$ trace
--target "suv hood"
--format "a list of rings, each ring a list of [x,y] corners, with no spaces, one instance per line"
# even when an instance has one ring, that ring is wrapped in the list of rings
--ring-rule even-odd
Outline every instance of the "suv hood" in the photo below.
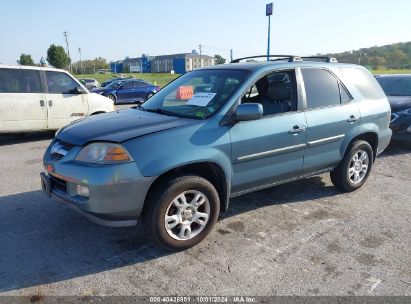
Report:
[[[395,112],[410,108],[411,108],[411,96],[387,96],[388,99],[391,107],[392,112]]]
[[[135,108],[101,114],[84,119],[68,125],[62,128],[56,136],[56,138],[74,145],[84,145],[91,141],[99,141],[122,142],[129,139],[168,129],[196,123],[196,120],[169,116],[143,111]]]

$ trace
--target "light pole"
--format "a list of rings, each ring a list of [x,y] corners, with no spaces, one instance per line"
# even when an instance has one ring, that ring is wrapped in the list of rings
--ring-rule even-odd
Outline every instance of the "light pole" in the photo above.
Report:
[[[67,50],[67,54],[70,60],[69,68],[69,72],[71,72],[71,60],[69,48],[68,37],[68,32],[66,31],[64,31],[63,34],[65,38]]]
[[[273,3],[268,3],[270,4],[266,4],[266,16],[268,16],[268,33],[267,50],[267,61],[269,61],[270,51],[270,18],[272,14],[273,10]]]
[[[81,48],[78,48],[78,50],[80,57],[80,74],[83,74],[82,60],[81,55]]]

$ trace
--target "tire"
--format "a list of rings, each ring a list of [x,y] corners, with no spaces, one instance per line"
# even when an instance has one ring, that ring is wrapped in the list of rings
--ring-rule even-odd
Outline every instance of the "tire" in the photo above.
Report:
[[[154,94],[151,92],[147,94],[146,99],[147,100],[153,96]]]
[[[362,186],[366,181],[371,171],[373,163],[373,150],[369,143],[363,140],[359,140],[354,142],[350,145],[341,162],[330,174],[331,180],[334,185],[335,186],[342,191],[347,192],[351,192],[356,190]]]
[[[107,97],[112,100],[115,105],[116,103],[116,97],[114,95],[110,94],[107,96]]]
[[[220,203],[218,193],[212,184],[207,180],[199,176],[187,175],[182,175],[163,181],[159,184],[149,193],[143,215],[143,222],[147,231],[154,241],[161,247],[170,251],[178,251],[186,249],[196,245],[202,241],[210,232],[217,221],[220,209]],[[166,227],[166,222],[168,222],[168,230]],[[185,196],[185,204],[182,197]],[[194,202],[200,202],[197,206]],[[208,213],[208,219],[204,216]]]

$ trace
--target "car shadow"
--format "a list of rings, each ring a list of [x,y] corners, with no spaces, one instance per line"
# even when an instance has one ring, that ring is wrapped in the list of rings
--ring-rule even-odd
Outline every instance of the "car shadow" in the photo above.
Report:
[[[33,191],[0,197],[0,292],[13,290],[61,281],[125,266],[132,265],[155,259],[172,254],[159,248],[148,239],[141,224],[136,227],[112,228],[97,225],[84,218],[53,199],[47,199],[41,191]],[[282,185],[242,196],[230,200],[230,209],[220,217],[224,219],[270,205],[283,204],[301,203],[307,200],[336,195],[339,193],[334,187],[326,186],[320,176]]]
[[[54,139],[55,131],[45,131],[43,132],[28,133],[10,134],[0,134],[0,146],[10,145],[23,143],[39,141],[46,140],[50,140]]]
[[[396,155],[406,154],[411,153],[411,143],[400,142],[396,141],[391,141],[389,145],[378,157],[388,157]]]
[[[304,203],[306,201],[328,197],[334,197],[342,193],[338,189],[331,185],[327,185],[321,175],[309,178],[303,179],[250,193],[231,199],[229,205],[228,211],[221,215],[219,219],[223,219],[264,207],[274,205],[288,204],[288,205]]]

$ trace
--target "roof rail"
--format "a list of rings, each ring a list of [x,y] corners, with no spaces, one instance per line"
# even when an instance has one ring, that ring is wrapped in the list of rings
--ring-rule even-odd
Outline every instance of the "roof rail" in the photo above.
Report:
[[[300,56],[288,55],[269,55],[268,57],[271,58],[278,58],[276,59],[270,59],[270,61],[273,61],[286,59],[290,62],[302,61],[301,57]],[[260,58],[267,58],[267,56],[268,55],[256,55],[258,56],[254,56],[239,58],[233,60],[229,63],[238,63],[242,60]]]
[[[338,62],[336,58],[327,56],[304,56],[302,57],[301,57],[303,61],[317,61],[314,59],[319,59],[317,60],[322,61],[332,63],[336,63]],[[315,60],[312,60],[313,59]]]

